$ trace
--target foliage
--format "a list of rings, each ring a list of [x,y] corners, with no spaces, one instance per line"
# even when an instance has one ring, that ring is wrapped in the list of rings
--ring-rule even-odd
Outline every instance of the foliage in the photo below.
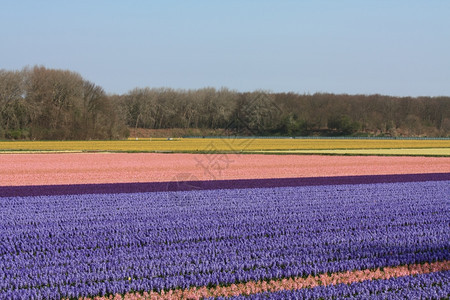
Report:
[[[177,90],[169,88],[136,88],[123,95],[107,95],[102,88],[84,79],[77,73],[65,70],[57,70],[36,66],[18,71],[0,70],[0,138],[44,140],[45,139],[70,140],[77,139],[120,139],[126,137],[128,133],[126,127],[132,128],[167,129],[173,128],[218,130],[236,135],[259,135],[302,136],[319,135],[323,136],[365,134],[391,136],[436,136],[447,137],[450,133],[450,119],[448,115],[450,108],[450,97],[395,97],[376,95],[340,95],[320,93],[315,94],[273,93],[262,90],[242,93],[224,88],[220,89],[206,88],[195,90]],[[17,130],[22,131],[28,131],[25,135],[17,135]]]
[[[0,125],[2,137],[12,139],[30,139],[34,140],[51,139],[56,140],[79,139],[116,139],[126,137],[125,127],[113,104],[101,87],[82,79],[80,75],[69,71],[49,69],[37,66],[31,69],[26,68],[19,72],[13,72],[0,70]]]
[[[360,126],[359,126],[358,122],[352,121],[350,117],[346,115],[343,115],[339,116],[333,116],[328,119],[327,124],[328,129],[335,130],[335,135],[350,135],[354,133],[358,130]]]

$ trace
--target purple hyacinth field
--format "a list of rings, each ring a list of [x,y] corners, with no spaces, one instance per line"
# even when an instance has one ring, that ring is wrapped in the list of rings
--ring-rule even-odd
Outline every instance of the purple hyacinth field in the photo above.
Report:
[[[450,259],[449,203],[450,181],[441,175],[438,180],[383,182],[353,183],[329,184],[255,187],[249,181],[238,188],[224,187],[213,189],[208,185],[196,188],[131,192],[110,190],[114,193],[76,193],[72,191],[55,195],[39,194],[39,187],[30,195],[0,197],[2,211],[0,222],[0,299],[53,299],[135,294],[206,287],[213,287],[290,278],[297,278],[350,271],[439,262],[447,263]],[[423,297],[430,295],[448,296],[450,292],[448,270],[430,274],[359,283],[280,292],[256,294],[252,297],[286,298],[318,298],[377,295],[390,298],[390,293]]]

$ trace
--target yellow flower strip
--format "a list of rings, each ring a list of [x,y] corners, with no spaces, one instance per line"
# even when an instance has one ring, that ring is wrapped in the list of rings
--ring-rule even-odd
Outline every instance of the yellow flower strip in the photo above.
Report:
[[[439,148],[450,149],[450,140],[406,140],[356,139],[254,139],[250,138],[246,139],[212,139],[208,138],[190,139],[184,139],[165,140],[132,140],[110,141],[6,141],[0,142],[0,151],[102,151],[106,152],[110,151],[123,152],[217,152],[215,151],[228,152],[258,151],[281,150],[322,150],[351,149],[410,149]]]
[[[219,286],[210,288],[204,287],[195,287],[183,290],[179,289],[167,291],[158,292],[131,293],[124,295],[111,295],[108,297],[94,297],[95,300],[117,299],[134,300],[191,299],[199,299],[211,297],[225,297],[256,294],[266,292],[273,292],[291,290],[295,290],[305,288],[313,288],[319,286],[323,286],[341,284],[348,284],[370,280],[383,280],[396,277],[408,276],[450,270],[450,261],[439,262],[391,267],[378,268],[374,270],[368,269],[334,273],[330,275],[324,274],[314,276],[290,278],[235,284],[228,286]]]
[[[432,156],[450,156],[450,148],[412,148],[404,149],[401,148],[397,149],[338,149],[324,150],[320,149],[316,150],[273,150],[253,151],[249,151],[249,153],[260,154],[320,154],[343,155],[399,155]]]

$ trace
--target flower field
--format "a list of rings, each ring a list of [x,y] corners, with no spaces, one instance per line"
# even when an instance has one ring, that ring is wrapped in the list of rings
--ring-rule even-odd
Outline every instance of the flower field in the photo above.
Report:
[[[168,140],[157,139],[145,140],[103,141],[10,141],[0,142],[0,151],[100,151],[123,152],[196,152],[210,153],[219,152],[259,152],[279,150],[283,151],[312,150],[320,152],[319,150],[351,150],[378,149],[380,155],[387,155],[384,149],[400,149],[400,153],[396,153],[392,155],[411,155],[450,156],[450,139],[433,140],[421,139],[309,139],[274,139],[252,138],[179,138]],[[356,154],[364,154],[364,152],[356,152]],[[378,154],[373,152],[369,154]]]
[[[182,154],[120,153],[112,154],[79,154],[0,154],[0,270],[0,299],[68,299],[88,298],[105,299],[199,299],[204,298],[261,299],[380,298],[448,298],[450,294],[450,213],[449,206],[450,184],[450,162],[448,157],[383,157],[361,156],[231,155],[221,156]]]
[[[274,150],[252,151],[249,153],[281,154],[314,154],[337,155],[375,155],[402,156],[406,155],[411,156],[450,156],[450,148],[394,148],[392,149],[343,149],[325,150],[321,149],[315,150]]]
[[[60,153],[56,154],[14,154],[0,155],[0,186],[53,185],[107,183],[160,182],[196,180],[285,178],[370,175],[395,174],[445,173],[450,171],[450,157],[393,157],[371,156],[340,156],[294,155],[202,154],[191,154],[131,153]]]

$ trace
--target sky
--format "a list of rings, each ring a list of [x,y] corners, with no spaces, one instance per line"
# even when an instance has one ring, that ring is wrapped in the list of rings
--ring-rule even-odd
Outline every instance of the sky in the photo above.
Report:
[[[0,69],[15,70],[37,65],[77,72],[85,79],[100,85],[108,93],[124,94],[137,87],[185,89],[197,89],[206,87],[225,88],[242,92],[260,90],[275,92],[357,94],[379,94],[397,96],[450,96],[450,0],[226,0],[128,0],[0,0]]]

